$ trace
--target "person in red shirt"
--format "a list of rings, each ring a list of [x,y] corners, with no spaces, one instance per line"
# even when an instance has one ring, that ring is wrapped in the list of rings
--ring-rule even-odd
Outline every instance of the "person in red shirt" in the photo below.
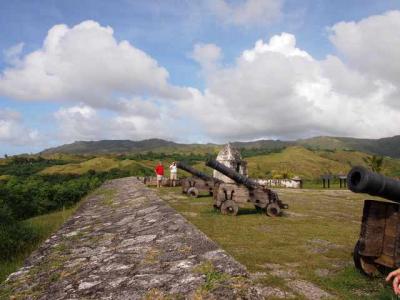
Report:
[[[164,175],[164,168],[161,162],[161,160],[156,167],[155,170],[155,171],[157,178],[157,187],[158,189],[161,185],[162,180]]]

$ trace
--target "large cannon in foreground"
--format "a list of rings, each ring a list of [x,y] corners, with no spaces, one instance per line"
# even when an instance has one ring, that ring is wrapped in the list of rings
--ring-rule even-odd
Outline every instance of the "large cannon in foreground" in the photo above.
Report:
[[[364,204],[360,236],[355,246],[353,257],[356,268],[360,270],[364,275],[372,276],[376,275],[382,267],[391,268],[396,268],[400,267],[400,204],[391,202],[371,200],[365,200]],[[348,174],[347,179],[348,186],[350,190],[356,193],[366,193],[373,196],[378,196],[396,202],[400,202],[400,181],[372,172],[363,167],[353,167]]]
[[[277,193],[265,187],[260,185],[255,181],[242,175],[213,159],[207,159],[206,165],[216,170],[235,181],[235,184],[221,182],[215,183],[213,196],[214,200],[214,208],[219,209],[224,214],[236,215],[240,205],[249,202],[253,203],[256,209],[264,211],[268,216],[277,216],[281,215],[281,209],[288,209],[288,205],[283,203],[279,198]]]
[[[177,162],[176,164],[177,168],[185,171],[194,176],[192,177],[181,180],[182,188],[182,192],[192,197],[198,197],[200,193],[206,193],[212,195],[215,183],[220,181],[218,179],[211,177],[182,162]]]

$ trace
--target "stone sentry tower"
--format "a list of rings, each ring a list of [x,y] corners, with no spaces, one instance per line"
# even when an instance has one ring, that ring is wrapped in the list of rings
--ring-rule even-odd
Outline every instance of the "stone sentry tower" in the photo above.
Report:
[[[247,162],[242,159],[240,152],[236,149],[229,143],[224,146],[224,147],[219,153],[216,159],[219,162],[241,174],[247,177]],[[214,169],[213,175],[214,177],[223,181],[227,183],[234,183],[234,181],[226,176],[215,170]]]

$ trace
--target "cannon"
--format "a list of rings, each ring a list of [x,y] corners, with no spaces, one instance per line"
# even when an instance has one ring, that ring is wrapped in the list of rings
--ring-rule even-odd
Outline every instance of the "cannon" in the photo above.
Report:
[[[214,184],[220,180],[209,176],[182,162],[177,162],[176,164],[177,168],[185,171],[194,176],[192,177],[183,179],[181,182],[182,188],[182,192],[192,197],[197,198],[200,193],[206,193],[210,195],[213,195]]]
[[[385,201],[369,200],[364,201],[361,229],[359,238],[355,246],[353,256],[355,267],[365,275],[370,276],[374,276],[386,268],[396,268],[400,267],[400,204],[400,181],[370,171],[363,167],[358,166],[351,169],[347,176],[347,183],[350,190],[356,193],[366,193],[372,196],[378,196],[398,203]]]
[[[287,209],[288,205],[283,203],[279,198],[278,194],[272,190],[265,187],[259,184],[254,180],[244,176],[232,169],[224,165],[213,159],[207,159],[206,165],[218,171],[233,180],[236,184],[219,182],[214,185],[213,200],[214,198],[214,207],[220,210],[222,214],[235,215],[238,213],[239,206],[243,205],[244,203],[251,202],[255,207],[258,210],[264,211],[268,216],[280,216],[282,212],[282,209]]]

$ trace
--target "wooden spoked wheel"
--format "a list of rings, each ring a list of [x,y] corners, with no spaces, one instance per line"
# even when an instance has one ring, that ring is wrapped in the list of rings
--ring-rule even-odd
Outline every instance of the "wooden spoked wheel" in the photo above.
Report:
[[[199,192],[197,188],[193,187],[189,188],[187,192],[188,196],[195,198],[197,198],[199,194]]]
[[[373,258],[366,257],[359,254],[360,246],[360,242],[358,241],[355,246],[353,256],[353,258],[355,266],[360,272],[369,277],[376,277],[380,273],[378,269],[376,264],[374,263]]]
[[[238,211],[238,206],[235,202],[231,200],[226,200],[228,201],[224,201],[221,206],[221,213],[225,215],[230,215],[234,216],[237,215]]]
[[[265,211],[268,216],[273,217],[279,216],[281,214],[281,210],[277,203],[271,203],[269,204],[268,204]]]

